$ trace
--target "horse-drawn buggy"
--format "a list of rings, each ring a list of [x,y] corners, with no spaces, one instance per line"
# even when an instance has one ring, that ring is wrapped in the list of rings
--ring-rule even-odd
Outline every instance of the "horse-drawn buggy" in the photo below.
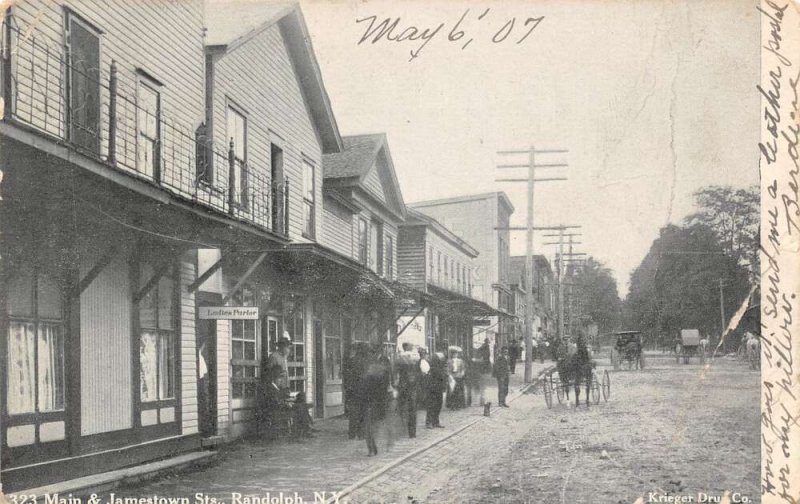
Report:
[[[610,359],[614,369],[617,370],[621,369],[622,362],[626,362],[629,370],[633,368],[640,369],[644,369],[644,361],[642,340],[640,331],[621,331],[613,334],[616,338],[611,349]]]
[[[607,370],[603,371],[601,379],[597,374],[595,361],[591,360],[584,337],[578,337],[576,345],[567,345],[566,349],[573,348],[562,352],[557,361],[556,369],[549,372],[542,378],[542,385],[544,396],[548,409],[552,407],[554,392],[560,405],[569,400],[569,389],[574,387],[575,399],[575,406],[579,406],[581,386],[585,387],[586,405],[590,405],[590,397],[595,404],[599,404],[601,395],[606,402],[610,396],[610,377]]]
[[[708,345],[708,340],[702,337],[699,330],[695,329],[682,329],[678,340],[675,347],[676,363],[681,363],[688,364],[691,357],[698,356],[701,363],[705,361],[706,353]]]

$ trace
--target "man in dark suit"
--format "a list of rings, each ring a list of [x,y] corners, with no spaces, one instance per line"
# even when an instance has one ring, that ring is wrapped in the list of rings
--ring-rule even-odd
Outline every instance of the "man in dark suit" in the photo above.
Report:
[[[508,392],[510,369],[508,351],[508,347],[503,346],[500,354],[495,360],[493,372],[493,376],[497,379],[498,387],[498,404],[502,407],[509,407],[506,403],[506,399]]]
[[[430,369],[426,383],[427,396],[426,421],[426,428],[443,428],[439,419],[443,403],[443,395],[447,388],[447,363],[445,354],[441,351],[437,351],[431,356],[430,363]]]
[[[408,342],[403,342],[402,347],[403,351],[398,355],[396,360],[398,373],[398,404],[401,415],[405,416],[408,430],[409,438],[416,438],[416,415],[417,405],[416,394],[418,381],[421,374],[420,369],[420,357],[419,353],[413,351],[413,346]]]

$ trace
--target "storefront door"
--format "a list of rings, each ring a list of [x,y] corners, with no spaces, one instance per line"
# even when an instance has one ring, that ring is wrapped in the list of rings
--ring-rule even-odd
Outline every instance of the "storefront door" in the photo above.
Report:
[[[217,381],[216,364],[217,320],[197,320],[196,345],[198,380],[198,404],[199,426],[200,432],[203,437],[209,437],[217,434],[217,394],[216,385]],[[222,303],[219,294],[205,293],[201,292],[198,296],[198,305],[214,306]]]

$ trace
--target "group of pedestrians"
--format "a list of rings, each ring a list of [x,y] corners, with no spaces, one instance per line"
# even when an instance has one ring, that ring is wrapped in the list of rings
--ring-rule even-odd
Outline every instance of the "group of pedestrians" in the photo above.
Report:
[[[488,341],[478,350],[476,357],[468,363],[462,358],[460,349],[453,347],[448,351],[443,348],[431,353],[424,348],[414,349],[410,343],[403,343],[393,362],[386,353],[385,347],[379,345],[371,346],[363,342],[354,343],[344,362],[343,380],[349,439],[365,439],[369,456],[378,454],[376,438],[383,433],[387,439],[387,446],[391,446],[394,438],[394,419],[390,416],[396,411],[409,438],[415,438],[417,434],[417,411],[425,407],[425,428],[430,429],[442,428],[441,412],[444,405],[453,410],[471,405],[473,395],[477,394],[483,406],[486,381],[490,373],[498,380],[498,404],[505,408],[510,370],[510,360],[505,346],[491,365]]]

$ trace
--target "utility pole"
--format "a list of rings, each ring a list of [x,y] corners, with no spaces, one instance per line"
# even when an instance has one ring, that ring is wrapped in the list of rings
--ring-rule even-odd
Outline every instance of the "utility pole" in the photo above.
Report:
[[[721,321],[720,340],[725,330],[725,322],[724,299],[724,290],[723,292],[724,283],[722,277],[719,280],[719,288],[720,310]]]
[[[515,155],[527,153],[528,157],[527,166],[523,164],[508,164],[498,165],[499,169],[514,168],[528,168],[528,178],[501,178],[496,180],[500,182],[527,182],[527,196],[526,237],[526,282],[527,286],[525,304],[525,363],[524,380],[526,384],[532,382],[532,367],[533,309],[534,303],[533,292],[535,277],[535,271],[533,235],[535,229],[534,222],[534,189],[535,183],[540,182],[566,180],[565,177],[542,178],[536,179],[536,168],[548,168],[567,167],[566,163],[544,164],[536,165],[535,154],[554,154],[567,153],[567,150],[536,150],[533,145],[526,151],[499,151],[498,154],[508,154]]]

